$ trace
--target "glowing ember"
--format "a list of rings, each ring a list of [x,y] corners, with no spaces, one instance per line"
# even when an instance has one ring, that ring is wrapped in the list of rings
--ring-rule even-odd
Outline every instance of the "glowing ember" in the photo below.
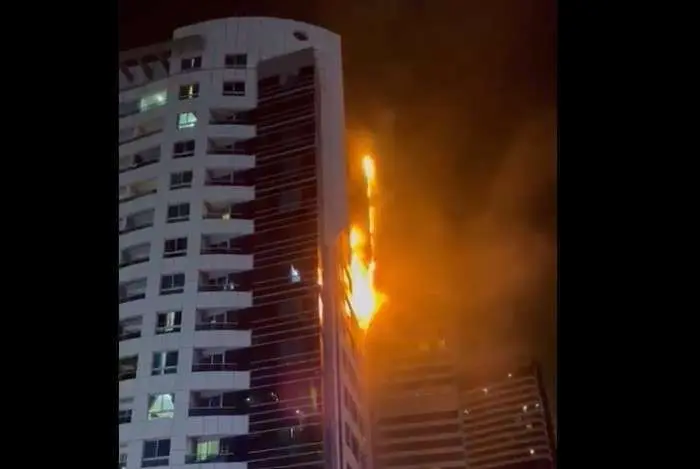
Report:
[[[352,225],[349,232],[350,262],[347,268],[349,280],[348,290],[349,302],[360,326],[364,329],[368,328],[374,316],[382,306],[386,299],[385,295],[378,291],[375,284],[375,275],[376,263],[374,259],[374,240],[376,217],[376,210],[374,197],[376,190],[376,169],[372,157],[367,155],[363,158],[362,163],[366,186],[366,192],[368,203],[368,233],[364,233],[358,225]]]

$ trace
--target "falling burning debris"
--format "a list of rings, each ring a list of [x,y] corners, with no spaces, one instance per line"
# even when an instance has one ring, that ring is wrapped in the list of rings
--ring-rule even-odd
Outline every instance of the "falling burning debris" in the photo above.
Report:
[[[376,215],[375,197],[376,193],[376,170],[374,162],[371,156],[365,155],[362,161],[362,166],[366,187],[366,193],[368,205],[368,233],[363,232],[359,225],[354,224],[350,227],[349,234],[350,261],[347,267],[348,285],[348,299],[360,327],[364,329],[368,328],[373,318],[386,300],[385,295],[377,290],[375,283],[376,262],[374,258]]]

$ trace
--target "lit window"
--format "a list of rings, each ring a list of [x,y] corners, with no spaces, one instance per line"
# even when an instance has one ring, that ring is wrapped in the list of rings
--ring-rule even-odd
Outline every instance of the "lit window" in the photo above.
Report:
[[[290,265],[290,281],[293,283],[297,283],[301,282],[301,276],[299,270],[297,269],[292,265],[291,267]]]
[[[179,95],[178,93],[179,100],[185,100],[197,98],[199,94],[199,83],[194,83],[180,86],[179,91]]]
[[[190,128],[195,127],[197,122],[197,118],[194,112],[185,112],[178,115],[177,125],[178,129]]]
[[[139,104],[139,108],[140,112],[144,112],[150,109],[164,105],[167,101],[167,91],[160,91],[147,96],[140,99]]]
[[[207,441],[200,441],[196,443],[196,447],[195,452],[197,461],[205,461],[219,455],[219,440],[209,440]]]
[[[163,394],[158,394],[149,396],[148,419],[151,420],[163,418],[173,418],[174,414],[174,395],[170,393]]]

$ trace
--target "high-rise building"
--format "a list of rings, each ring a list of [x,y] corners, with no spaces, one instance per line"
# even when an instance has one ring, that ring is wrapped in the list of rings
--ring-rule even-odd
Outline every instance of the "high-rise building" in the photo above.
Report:
[[[479,367],[479,372],[461,364],[458,356],[441,340],[416,344],[412,350],[392,355],[386,352],[380,360],[372,356],[374,372],[372,413],[375,463],[375,469],[431,469],[435,468],[506,469],[554,469],[555,452],[546,397],[536,365],[522,367],[494,366]]]
[[[229,18],[190,25],[175,30],[171,41],[122,52],[119,65],[119,467],[127,469],[146,467],[187,467],[207,463],[218,469],[326,468],[357,469],[364,458],[362,399],[356,376],[361,365],[357,322],[345,313],[340,269],[346,248],[341,241],[348,225],[340,37],[326,30],[296,21],[267,18]]]

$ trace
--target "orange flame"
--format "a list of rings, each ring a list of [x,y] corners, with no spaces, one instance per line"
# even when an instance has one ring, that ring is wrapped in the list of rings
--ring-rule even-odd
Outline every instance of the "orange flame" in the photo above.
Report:
[[[368,204],[368,233],[364,233],[358,225],[354,224],[350,227],[349,236],[350,260],[347,270],[349,281],[348,290],[349,302],[360,326],[364,329],[368,328],[373,318],[386,300],[385,295],[377,290],[375,283],[376,262],[374,256],[376,217],[375,197],[376,191],[376,169],[374,161],[370,155],[363,156],[362,165],[366,187],[366,193]]]

